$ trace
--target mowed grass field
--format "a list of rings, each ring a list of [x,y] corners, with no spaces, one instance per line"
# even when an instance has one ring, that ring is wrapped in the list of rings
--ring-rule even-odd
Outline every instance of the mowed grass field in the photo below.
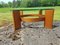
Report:
[[[13,22],[12,11],[13,8],[0,8],[0,27],[12,22]],[[60,5],[59,7],[57,6],[53,8],[55,8],[54,16],[54,20],[60,20]],[[26,11],[23,13],[38,13],[38,11]]]

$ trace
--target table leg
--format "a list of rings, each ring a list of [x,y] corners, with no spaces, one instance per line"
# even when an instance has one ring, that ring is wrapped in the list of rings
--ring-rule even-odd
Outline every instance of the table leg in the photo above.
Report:
[[[20,28],[21,28],[21,23],[20,12],[19,10],[15,10],[14,9],[13,14],[14,26],[15,31]]]
[[[42,10],[39,10],[39,15],[42,15]]]
[[[24,15],[23,14],[23,11],[20,11],[20,16]]]
[[[53,20],[54,10],[53,9],[51,10],[45,10],[45,25],[44,23],[45,28],[47,28],[52,29],[53,27]]]

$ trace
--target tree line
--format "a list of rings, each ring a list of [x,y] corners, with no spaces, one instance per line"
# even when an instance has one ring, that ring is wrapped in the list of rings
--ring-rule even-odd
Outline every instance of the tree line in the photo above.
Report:
[[[10,7],[10,8],[14,7],[12,8],[24,7],[35,7],[48,6],[60,6],[60,0],[13,0],[13,2],[10,2],[10,1],[7,3],[6,3],[2,1],[0,3],[0,8]]]

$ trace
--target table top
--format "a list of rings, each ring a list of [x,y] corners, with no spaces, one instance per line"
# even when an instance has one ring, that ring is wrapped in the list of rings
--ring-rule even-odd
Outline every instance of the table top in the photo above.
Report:
[[[36,10],[51,10],[52,9],[53,11],[54,7],[39,7],[37,8],[14,8],[13,10],[25,11]]]

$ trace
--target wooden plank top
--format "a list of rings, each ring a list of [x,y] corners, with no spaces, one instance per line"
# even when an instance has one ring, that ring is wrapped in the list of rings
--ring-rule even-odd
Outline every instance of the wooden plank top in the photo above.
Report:
[[[50,10],[55,8],[53,7],[39,7],[41,8],[37,7],[39,8],[16,8],[12,9],[15,10],[26,11],[37,10]]]

